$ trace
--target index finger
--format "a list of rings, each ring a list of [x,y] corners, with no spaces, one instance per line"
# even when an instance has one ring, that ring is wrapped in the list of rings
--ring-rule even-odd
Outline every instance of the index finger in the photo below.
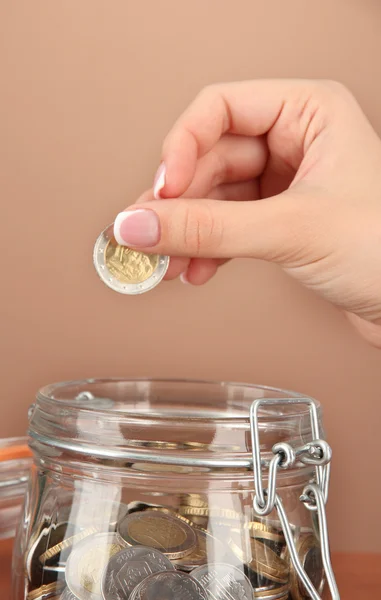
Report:
[[[217,84],[206,87],[189,106],[177,121],[163,143],[162,157],[166,170],[165,183],[160,192],[162,197],[174,198],[183,194],[191,183],[195,173],[197,160],[211,150],[223,134],[228,133],[249,136],[261,136],[271,130],[281,114],[287,100],[293,95],[308,89],[311,83],[303,80],[283,80],[258,80]]]

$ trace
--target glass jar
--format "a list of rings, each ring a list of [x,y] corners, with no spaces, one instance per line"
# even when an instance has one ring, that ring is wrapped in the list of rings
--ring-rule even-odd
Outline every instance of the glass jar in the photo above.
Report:
[[[11,586],[11,571],[12,551],[15,533],[20,520],[22,507],[26,489],[28,475],[31,463],[31,452],[27,444],[27,438],[14,438],[0,439],[0,598],[9,598]]]
[[[320,595],[324,578],[319,535],[316,511],[306,509],[300,497],[307,501],[306,485],[320,478],[315,446],[309,445],[321,430],[321,410],[317,404],[295,393],[245,384],[166,380],[134,380],[110,379],[54,384],[41,390],[30,414],[29,442],[35,456],[22,522],[19,528],[13,563],[13,600],[50,598],[70,600],[250,600],[257,598],[272,600],[310,598],[298,577],[292,549]],[[254,491],[253,452],[260,468],[256,471],[265,492]],[[281,517],[283,509],[290,524],[287,531]],[[262,506],[273,499],[267,514]],[[315,423],[311,418],[311,403],[314,407]],[[285,543],[287,537],[292,538],[292,547]]]

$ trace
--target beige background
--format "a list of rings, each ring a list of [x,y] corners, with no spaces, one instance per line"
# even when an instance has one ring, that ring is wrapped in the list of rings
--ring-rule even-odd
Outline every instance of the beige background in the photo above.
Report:
[[[328,77],[344,81],[357,95],[375,127],[381,132],[381,4],[375,0],[287,0],[190,0],[107,0],[2,1],[0,5],[0,92],[1,272],[1,436],[23,433],[26,427],[26,411],[38,386],[55,380],[107,375],[201,377],[248,381],[283,386],[314,395],[324,403],[326,424],[335,452],[330,510],[333,547],[337,550],[380,550],[380,424],[381,354],[358,339],[338,312],[295,284],[272,266],[248,261],[235,262],[222,270],[213,282],[202,288],[187,287],[178,282],[162,284],[153,292],[141,297],[123,297],[111,292],[99,282],[92,266],[92,246],[100,230],[150,183],[158,163],[161,140],[175,118],[204,84],[215,81],[260,77]]]

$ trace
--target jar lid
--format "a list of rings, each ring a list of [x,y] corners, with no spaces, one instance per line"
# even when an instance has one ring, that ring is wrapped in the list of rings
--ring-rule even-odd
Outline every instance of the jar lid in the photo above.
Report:
[[[152,379],[91,379],[50,385],[40,390],[30,415],[30,433],[34,450],[43,452],[42,447],[54,449],[55,453],[75,453],[85,455],[93,460],[120,460],[134,463],[152,463],[185,467],[228,468],[252,468],[251,442],[249,412],[252,402],[260,398],[285,399],[281,406],[263,406],[259,413],[259,427],[261,435],[261,448],[264,458],[272,456],[272,445],[286,441],[297,448],[312,440],[309,407],[302,404],[287,404],[287,400],[305,397],[300,394],[263,386],[239,383],[204,381]]]

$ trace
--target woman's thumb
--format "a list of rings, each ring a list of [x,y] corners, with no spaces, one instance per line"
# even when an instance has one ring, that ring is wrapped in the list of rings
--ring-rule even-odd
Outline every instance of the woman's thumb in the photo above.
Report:
[[[147,252],[175,256],[215,258],[253,257],[268,260],[281,261],[283,255],[293,252],[295,243],[304,244],[302,237],[304,228],[301,214],[298,209],[307,203],[302,203],[288,191],[280,195],[263,200],[241,202],[209,200],[185,199],[163,200],[148,202],[131,207],[117,216],[114,226],[114,235],[118,243]]]

